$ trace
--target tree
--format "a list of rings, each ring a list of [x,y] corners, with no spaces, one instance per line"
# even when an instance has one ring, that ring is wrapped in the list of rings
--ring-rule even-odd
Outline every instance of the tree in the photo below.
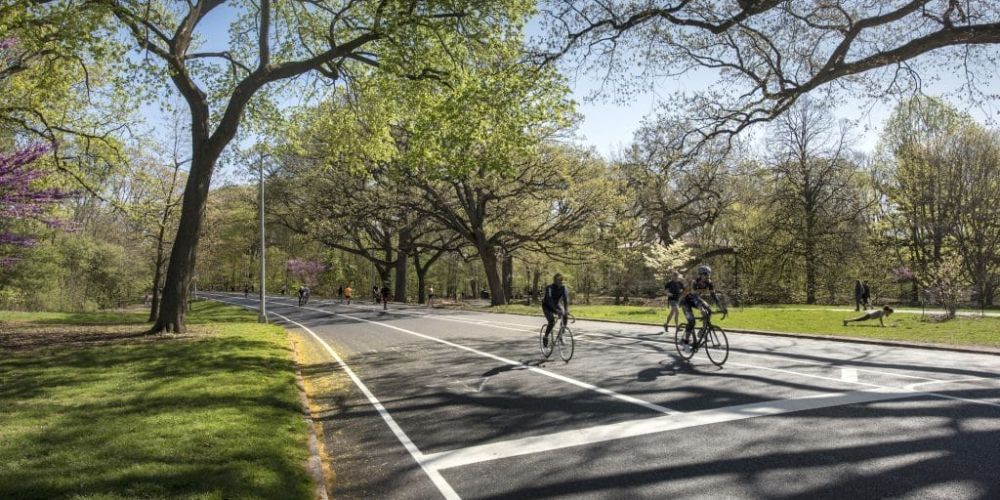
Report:
[[[24,225],[31,220],[51,226],[59,225],[58,220],[49,216],[49,212],[54,205],[69,197],[71,193],[55,187],[40,186],[38,182],[45,174],[43,170],[32,167],[32,163],[49,151],[49,147],[41,144],[24,148],[9,154],[0,153],[0,248],[3,252],[0,256],[0,266],[8,266],[17,261],[16,257],[8,253],[7,249],[11,247],[30,247],[35,243],[35,239],[24,232]],[[22,231],[16,231],[15,226],[21,226]]]
[[[641,222],[644,232],[643,239],[665,245],[690,237],[699,230],[714,223],[733,202],[729,185],[735,171],[736,154],[718,140],[694,151],[687,151],[684,136],[690,125],[684,121],[664,120],[646,123],[635,135],[634,144],[617,166],[625,187],[630,191],[627,197],[632,203],[632,215]],[[709,250],[713,254],[730,253],[731,249],[718,248]]]
[[[191,122],[191,164],[181,209],[181,216],[168,267],[160,315],[151,331],[184,331],[185,302],[194,269],[200,230],[213,173],[220,155],[236,135],[248,108],[267,86],[309,74],[347,83],[353,75],[373,70],[413,78],[445,78],[450,69],[448,53],[489,44],[493,39],[502,38],[511,27],[519,27],[526,4],[460,1],[428,2],[357,1],[340,6],[303,0],[273,3],[269,0],[238,5],[228,51],[198,50],[199,30],[207,16],[224,4],[223,0],[200,0],[196,2],[137,2],[130,0],[99,0],[79,6],[80,12],[100,18],[107,13],[130,38],[132,46],[146,56],[135,65],[149,81],[163,86],[168,80],[189,106]],[[28,2],[36,10],[58,12],[63,2],[35,0]]]
[[[793,254],[804,260],[806,303],[816,303],[817,281],[820,267],[843,268],[854,240],[858,239],[864,213],[872,205],[861,194],[856,163],[850,159],[846,146],[847,130],[842,126],[838,128],[822,103],[807,98],[799,101],[772,124],[768,170],[773,177],[773,190],[768,211],[772,216],[773,227],[789,236],[780,251]]]
[[[547,0],[543,9],[543,23],[548,29],[547,45],[539,48],[544,63],[561,58],[601,74],[618,89],[628,89],[649,80],[698,72],[716,77],[710,88],[677,99],[694,122],[690,135],[695,140],[736,134],[753,124],[772,120],[787,110],[802,96],[819,91],[848,92],[875,97],[912,91],[921,85],[920,74],[930,68],[962,74],[989,76],[990,61],[1000,40],[1000,9],[994,2],[921,0],[882,2],[862,0],[823,1],[763,0],[704,2],[631,1]],[[967,81],[971,91],[977,90],[974,76]],[[990,89],[983,89],[977,95],[988,97]]]

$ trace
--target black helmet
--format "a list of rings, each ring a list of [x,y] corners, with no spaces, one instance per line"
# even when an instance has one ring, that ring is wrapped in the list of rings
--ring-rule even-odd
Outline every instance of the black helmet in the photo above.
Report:
[[[700,276],[705,276],[707,277],[711,275],[712,271],[710,267],[706,265],[700,265],[697,270],[697,274]]]

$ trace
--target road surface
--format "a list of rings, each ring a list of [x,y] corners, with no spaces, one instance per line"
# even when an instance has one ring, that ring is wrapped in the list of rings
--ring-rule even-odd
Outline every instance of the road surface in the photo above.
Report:
[[[575,357],[569,363],[541,359],[536,335],[543,318],[394,306],[387,313],[369,303],[347,306],[335,301],[315,301],[300,309],[292,299],[274,297],[267,310],[288,327],[306,330],[317,343],[330,347],[330,364],[312,368],[351,377],[354,384],[321,418],[337,479],[333,498],[587,498],[655,499],[666,498],[909,498],[1000,499],[1000,356],[731,333],[731,355],[723,368],[714,367],[701,352],[689,364],[679,359],[670,340],[654,327],[580,321],[573,326],[578,339]],[[232,304],[255,308],[256,300],[232,294],[202,294]]]

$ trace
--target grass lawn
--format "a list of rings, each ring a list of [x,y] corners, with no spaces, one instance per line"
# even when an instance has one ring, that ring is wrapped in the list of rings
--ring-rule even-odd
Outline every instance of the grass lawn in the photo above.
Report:
[[[858,316],[853,310],[831,311],[828,307],[765,306],[759,307],[733,308],[728,318],[717,323],[724,328],[856,337],[875,339],[993,347],[1000,347],[1000,317],[961,317],[945,322],[922,321],[920,314],[895,314],[886,321],[886,328],[881,328],[877,322],[853,323],[846,327],[842,326],[842,320]],[[570,310],[577,319],[594,319],[662,325],[668,311],[664,308],[604,305],[573,305]],[[540,315],[540,310],[538,306],[509,305],[490,308],[491,312]]]
[[[312,499],[314,486],[303,465],[308,457],[307,433],[297,392],[285,331],[277,326],[256,324],[256,314],[216,303],[196,302],[190,316],[191,334],[144,337],[144,314],[114,313],[78,314],[0,312],[0,499],[36,498],[263,498]]]

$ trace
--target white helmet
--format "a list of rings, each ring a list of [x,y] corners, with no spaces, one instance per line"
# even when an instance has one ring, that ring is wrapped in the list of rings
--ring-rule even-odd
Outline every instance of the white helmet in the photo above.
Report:
[[[700,265],[697,270],[697,274],[700,276],[705,276],[707,277],[711,275],[712,271],[710,267],[706,265]]]

